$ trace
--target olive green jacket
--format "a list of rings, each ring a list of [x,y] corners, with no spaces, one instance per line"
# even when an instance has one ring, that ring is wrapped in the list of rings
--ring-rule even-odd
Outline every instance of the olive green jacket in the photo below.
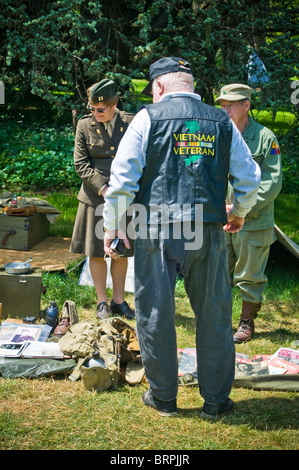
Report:
[[[101,202],[99,196],[103,187],[110,180],[110,167],[120,142],[134,116],[126,112],[117,110],[117,116],[112,136],[110,138],[103,124],[96,121],[92,114],[84,116],[78,121],[75,140],[74,157],[74,163],[75,169],[82,182],[78,197],[79,201],[95,207]]]
[[[258,123],[249,115],[249,123],[246,128],[242,133],[244,139],[252,154],[253,159],[259,164],[261,171],[261,181],[257,196],[257,200],[256,204],[246,216],[244,225],[242,230],[259,230],[274,227],[274,201],[280,192],[282,184],[282,174],[281,155],[278,143],[276,137],[271,130]],[[227,203],[230,204],[233,202],[233,187],[229,184],[227,199]]]

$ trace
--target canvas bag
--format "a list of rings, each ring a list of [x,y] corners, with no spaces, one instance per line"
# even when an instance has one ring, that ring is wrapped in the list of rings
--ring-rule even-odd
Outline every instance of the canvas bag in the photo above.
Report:
[[[95,389],[99,392],[107,389],[111,387],[116,388],[118,383],[118,379],[117,360],[114,349],[110,343],[110,347],[106,340],[103,345],[101,339],[101,328],[91,321],[82,321],[70,327],[65,335],[59,339],[59,346],[63,353],[70,355],[77,360],[77,364],[69,378],[70,381],[76,381],[82,378],[84,387],[90,390]],[[85,365],[95,356],[102,358],[101,366],[90,369]]]
[[[117,388],[120,370],[120,364],[132,361],[137,361],[141,362],[140,357],[139,346],[135,330],[121,319],[117,317],[113,317],[100,321],[99,326],[91,321],[82,321],[70,327],[65,335],[59,339],[59,346],[62,352],[69,355],[78,360],[77,366],[72,373],[69,378],[72,382],[83,378],[84,387],[90,390],[102,391],[111,387]],[[99,361],[99,365],[95,366],[89,367],[89,362],[93,357]]]
[[[77,358],[85,358],[92,355],[94,350],[94,343],[96,342],[99,333],[96,324],[90,321],[81,321],[70,327],[69,328],[66,334],[59,339],[58,343],[61,351],[67,355],[69,355],[76,359]]]

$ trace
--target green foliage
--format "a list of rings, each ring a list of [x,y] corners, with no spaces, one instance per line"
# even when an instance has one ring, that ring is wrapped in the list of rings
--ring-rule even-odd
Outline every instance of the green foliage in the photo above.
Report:
[[[13,191],[23,190],[21,191],[44,189],[79,188],[80,181],[74,170],[73,161],[74,136],[70,128],[66,127],[51,127],[44,125],[40,125],[34,124],[27,127],[25,122],[6,121],[5,126],[1,126],[0,131],[0,139],[2,142],[0,158],[0,188]]]
[[[30,107],[35,107],[39,121],[46,118],[59,120],[68,113],[68,122],[71,122],[71,111],[84,114],[86,105],[86,89],[95,82],[105,77],[114,79],[118,86],[121,99],[119,107],[136,113],[143,101],[134,94],[133,79],[148,79],[149,64],[163,56],[170,55],[183,57],[190,61],[196,82],[196,90],[205,102],[213,105],[215,96],[223,85],[233,82],[249,83],[247,65],[251,52],[256,52],[265,64],[270,80],[266,86],[254,93],[254,103],[256,110],[270,109],[275,112],[282,109],[293,114],[295,119],[290,133],[283,136],[277,135],[282,146],[284,163],[284,191],[298,191],[298,94],[292,86],[298,76],[298,9],[295,1],[249,0],[225,0],[221,2],[190,0],[153,0],[105,0],[101,1],[67,0],[34,2],[27,0],[17,3],[13,0],[0,0],[0,77],[5,85],[5,111],[16,117],[18,112]],[[75,183],[72,164],[66,160],[65,150],[51,147],[43,148],[32,145],[13,153],[14,142],[9,141],[11,148],[1,148],[1,184],[21,184],[27,168],[33,173],[31,183],[38,187],[50,184],[55,176],[60,181],[67,178],[71,184]],[[10,158],[9,165],[3,158]],[[46,161],[51,168],[45,169]]]
[[[49,231],[49,235],[52,237],[66,237],[71,238],[72,236],[74,223],[78,207],[78,201],[77,196],[78,192],[76,188],[72,188],[67,191],[58,191],[50,192],[39,194],[34,194],[34,196],[45,199],[53,206],[61,212],[54,224],[50,224]]]
[[[62,189],[79,190],[80,181],[74,170],[73,159],[74,135],[70,126],[47,123],[38,124],[37,122],[27,123],[27,119],[20,114],[17,121],[13,119],[7,120],[7,116],[0,118],[0,140],[1,145],[0,156],[0,189],[25,191],[32,190],[39,191],[53,189]],[[256,120],[270,128],[277,134],[282,152],[283,174],[283,186],[282,193],[299,193],[299,134],[296,127],[293,123],[294,116],[278,111],[275,122],[271,121],[271,113],[261,111],[254,114]],[[139,101],[139,95],[136,95],[135,105],[141,105],[142,101]],[[140,88],[139,81],[134,81],[137,89],[143,88],[144,82]]]
[[[66,299],[71,299],[79,306],[84,305],[84,308],[94,308],[97,300],[95,290],[93,286],[78,286],[80,270],[79,267],[82,268],[83,262],[78,268],[77,272],[76,271],[71,271],[67,274],[56,273],[47,272],[43,273],[43,284],[47,286],[47,290],[42,299],[42,307],[46,308],[49,304],[54,298],[61,312],[61,310]]]
[[[81,108],[85,106],[87,87],[104,76],[114,79],[118,84],[123,103],[128,104],[131,96],[131,78],[148,78],[148,69],[152,61],[166,55],[182,56],[191,62],[198,90],[206,102],[213,103],[213,92],[228,82],[237,81],[247,82],[247,63],[252,50],[256,51],[264,62],[270,77],[271,93],[268,103],[277,107],[281,104],[292,108],[290,82],[297,75],[298,39],[298,16],[292,2],[264,0],[255,1],[235,0],[217,2],[210,0],[201,3],[196,0],[174,0],[170,3],[163,0],[148,1],[118,0],[89,1],[81,0],[68,0],[31,2],[27,0],[16,6],[13,0],[0,0],[0,35],[1,77],[7,87],[7,100],[8,106],[23,102],[26,97],[34,96],[46,101],[60,114],[66,109]]]
[[[286,193],[293,194],[299,194],[299,127],[293,126],[289,132],[283,136],[280,140],[280,145],[282,150],[283,166],[283,186],[282,191]]]
[[[299,191],[292,193],[281,193],[275,201],[275,222],[282,231],[290,238],[299,245]]]
[[[128,39],[129,29],[128,20],[124,23],[122,13],[125,9],[127,15],[131,14],[130,2],[108,1],[101,2],[78,0],[64,0],[49,2],[43,0],[39,2],[24,1],[16,8],[14,0],[1,1],[0,23],[1,29],[0,54],[4,59],[1,63],[1,75],[6,87],[6,101],[9,107],[17,103],[22,103],[33,96],[39,101],[45,100],[59,116],[66,110],[85,108],[86,101],[86,88],[105,76],[112,76],[119,85],[120,93],[124,98],[129,91],[128,69],[130,43]]]
[[[269,128],[275,133],[278,138],[281,150],[283,179],[282,191],[283,193],[294,194],[299,193],[299,132],[298,121],[295,115],[284,110],[278,110],[275,116],[275,120],[273,120],[273,110],[269,109],[260,110],[254,109],[253,113],[255,120]]]

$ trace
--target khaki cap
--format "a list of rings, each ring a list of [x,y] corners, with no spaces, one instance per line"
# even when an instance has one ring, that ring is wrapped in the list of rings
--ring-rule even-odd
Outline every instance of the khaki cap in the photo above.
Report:
[[[215,100],[217,102],[221,100],[234,101],[236,101],[246,99],[251,100],[251,94],[253,90],[252,88],[246,85],[236,83],[238,84],[233,84],[227,85],[221,88],[220,92],[220,96]]]

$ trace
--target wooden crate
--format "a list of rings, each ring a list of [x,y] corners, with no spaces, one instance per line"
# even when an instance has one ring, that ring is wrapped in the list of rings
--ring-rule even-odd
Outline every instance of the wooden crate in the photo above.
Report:
[[[26,217],[15,216],[0,214],[0,249],[27,251],[41,241],[48,237],[49,231],[49,222],[45,214],[41,213],[39,213]]]
[[[22,318],[28,316],[34,316],[39,318],[40,314],[40,303],[43,286],[42,285],[42,270],[38,269],[32,269],[28,274],[7,274],[2,267],[0,270],[0,303],[2,303],[2,318]]]

